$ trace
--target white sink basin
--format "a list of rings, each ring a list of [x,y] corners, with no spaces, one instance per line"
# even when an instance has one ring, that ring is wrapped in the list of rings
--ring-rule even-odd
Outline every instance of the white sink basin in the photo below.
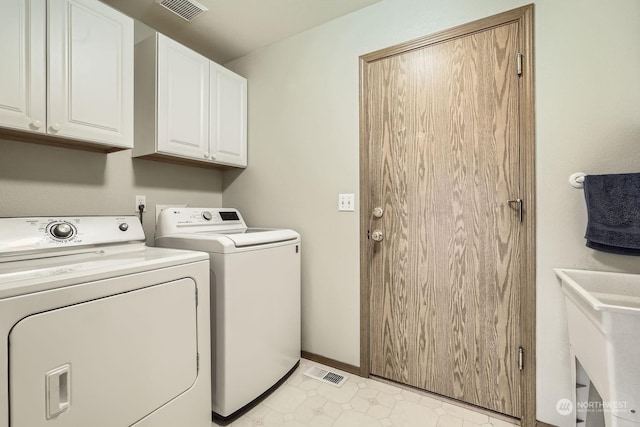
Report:
[[[566,303],[570,345],[572,354],[579,360],[610,411],[605,412],[605,421],[608,426],[640,426],[640,334],[640,275],[583,270],[563,269],[554,269],[556,275],[560,278]]]
[[[594,311],[609,311],[632,314],[640,316],[640,275],[634,274],[617,273],[585,270],[555,269],[556,275],[563,280],[563,289],[568,288],[582,298]]]

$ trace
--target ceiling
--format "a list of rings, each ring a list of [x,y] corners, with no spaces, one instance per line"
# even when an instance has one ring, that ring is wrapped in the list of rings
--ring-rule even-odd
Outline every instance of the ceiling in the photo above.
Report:
[[[154,0],[100,0],[217,62],[222,64],[253,51],[375,3],[382,0],[196,0],[210,10],[189,22],[162,7]]]

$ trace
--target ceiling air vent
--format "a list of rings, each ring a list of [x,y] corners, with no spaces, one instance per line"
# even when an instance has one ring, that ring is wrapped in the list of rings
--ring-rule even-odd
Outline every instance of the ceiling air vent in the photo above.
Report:
[[[204,12],[208,11],[208,8],[197,2],[193,0],[156,0],[157,3],[179,16],[188,21],[190,21]]]

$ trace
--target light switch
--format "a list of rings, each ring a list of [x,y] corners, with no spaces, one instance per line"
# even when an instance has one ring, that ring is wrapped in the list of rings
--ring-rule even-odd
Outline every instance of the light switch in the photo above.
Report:
[[[354,211],[355,207],[355,197],[353,193],[343,194],[342,193],[338,195],[338,210],[341,211]]]

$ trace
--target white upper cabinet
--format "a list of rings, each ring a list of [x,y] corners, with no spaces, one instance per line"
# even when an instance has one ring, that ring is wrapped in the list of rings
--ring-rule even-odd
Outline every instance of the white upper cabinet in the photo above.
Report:
[[[247,80],[223,67],[212,62],[210,69],[210,120],[211,154],[216,161],[241,166],[247,166],[247,138],[246,134],[247,126],[247,109],[246,102]]]
[[[161,34],[157,34],[138,43],[135,48],[135,143],[133,156],[166,161],[195,164],[208,167],[246,167],[247,163],[247,80],[240,76]]]
[[[55,135],[92,141],[131,148],[133,144],[133,23],[130,18],[96,0],[56,0],[48,2],[49,30],[48,132]]]
[[[157,71],[158,75],[157,112],[158,151],[164,153],[182,155],[189,157],[209,159],[209,60],[164,36],[160,35],[158,39],[158,50]]]
[[[4,128],[3,135],[7,135],[7,129],[31,132],[58,137],[34,141],[73,145],[79,148],[89,148],[107,151],[133,147],[133,20],[97,0],[0,0],[0,55],[2,62],[0,69],[0,127]],[[10,136],[21,135],[14,132]]]
[[[0,126],[11,128],[44,133],[46,126],[46,6],[43,0],[1,0],[0,5],[0,56],[2,60],[0,67]]]

